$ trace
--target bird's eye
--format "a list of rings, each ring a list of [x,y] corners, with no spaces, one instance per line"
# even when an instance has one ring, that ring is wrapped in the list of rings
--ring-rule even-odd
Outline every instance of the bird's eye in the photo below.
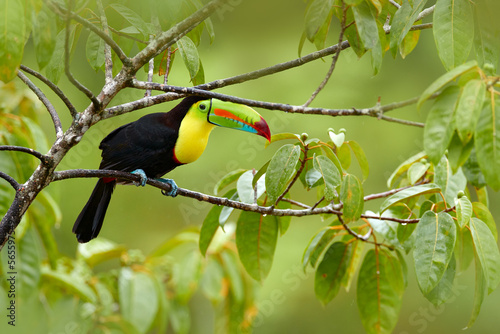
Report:
[[[207,105],[203,103],[200,103],[198,107],[200,111],[206,111],[207,109]]]

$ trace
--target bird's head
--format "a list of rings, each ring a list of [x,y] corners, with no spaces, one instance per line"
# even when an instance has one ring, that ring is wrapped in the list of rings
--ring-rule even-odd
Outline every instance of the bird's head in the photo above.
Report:
[[[268,124],[266,122],[262,116],[249,106],[219,100],[212,98],[214,99],[202,100],[194,103],[190,110],[194,111],[199,117],[203,117],[210,123],[222,127],[245,131],[259,135],[265,138],[269,141],[271,136]]]

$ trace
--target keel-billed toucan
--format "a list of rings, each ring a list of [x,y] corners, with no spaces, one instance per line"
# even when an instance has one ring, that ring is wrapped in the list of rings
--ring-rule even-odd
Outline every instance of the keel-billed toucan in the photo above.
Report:
[[[146,115],[134,122],[122,126],[114,130],[102,140],[99,147],[102,151],[102,159],[100,169],[116,170],[135,173],[141,175],[141,184],[145,186],[146,178],[158,178],[180,165],[195,161],[205,149],[209,135],[215,126],[219,126],[246,131],[262,136],[270,141],[270,130],[265,120],[254,110],[248,106],[195,96],[190,96],[185,98],[175,107],[167,113],[155,113]],[[100,178],[97,183],[88,201],[75,222],[73,230],[79,242],[84,243],[89,241],[98,235],[114,188],[117,183],[131,183],[124,180],[118,180],[114,178]],[[173,181],[168,179],[159,179],[172,185],[172,191],[166,195],[175,196],[178,189]]]

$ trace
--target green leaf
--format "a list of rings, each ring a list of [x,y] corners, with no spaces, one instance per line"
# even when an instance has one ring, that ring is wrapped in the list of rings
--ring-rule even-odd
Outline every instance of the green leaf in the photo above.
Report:
[[[127,267],[123,267],[120,271],[118,282],[118,287],[120,310],[123,318],[135,326],[140,333],[146,333],[150,328],[155,318],[159,305],[159,301],[154,280],[150,276],[143,272],[136,272]]]
[[[65,289],[74,293],[79,296],[82,300],[90,302],[95,304],[97,302],[97,298],[94,290],[89,287],[84,280],[82,276],[77,275],[73,273],[67,273],[61,270],[54,270],[50,269],[47,265],[43,265],[41,269],[42,281],[51,282]]]
[[[265,147],[269,146],[269,145],[278,141],[285,140],[293,139],[296,140],[300,140],[300,136],[296,134],[290,133],[279,133],[271,136],[271,140],[270,141],[265,143]]]
[[[246,169],[238,169],[232,171],[228,173],[220,179],[214,187],[214,194],[216,195],[225,187],[238,180],[238,179],[243,173],[247,171]]]
[[[381,235],[386,243],[388,243],[394,246],[400,246],[400,243],[397,237],[397,231],[400,224],[397,222],[387,220],[377,219],[368,219],[369,222],[374,231]],[[390,210],[385,211],[383,216],[387,217],[391,217]],[[367,211],[366,214],[371,215],[377,216],[379,215],[371,211]]]
[[[243,301],[245,296],[245,289],[241,273],[238,265],[238,261],[234,253],[228,251],[224,251],[221,253],[221,257],[224,270],[229,280],[230,289],[233,297],[237,302]]]
[[[329,248],[326,252],[320,264],[319,264],[315,274],[315,282],[314,284],[316,297],[321,301],[323,305],[327,304],[337,295],[341,285],[341,283],[346,273],[348,265],[352,256],[352,247],[351,243],[335,242]]]
[[[451,168],[448,161],[444,155],[441,160],[437,166],[435,166],[434,174],[434,182],[440,187],[445,199],[447,203],[452,204],[458,196],[458,193],[464,190],[466,186],[467,182],[466,178],[461,169],[458,169],[457,173],[452,174]]]
[[[117,3],[109,5],[124,18],[133,26],[141,32],[145,38],[149,38],[149,34],[154,34],[154,32],[142,18],[135,12],[129,8],[121,4],[116,4]]]
[[[366,1],[362,1],[356,6],[352,7],[353,12],[356,26],[359,35],[364,46],[368,49],[372,49],[376,47],[380,47],[380,42],[378,33],[378,29],[375,18],[372,12],[370,7]]]
[[[387,188],[391,188],[395,186],[396,182],[399,178],[400,177],[408,171],[411,166],[426,157],[426,156],[425,152],[420,152],[415,155],[409,158],[400,164],[393,173],[392,173],[387,182]]]
[[[478,80],[471,80],[464,86],[455,114],[455,122],[458,134],[463,144],[468,143],[473,136],[476,128],[477,122],[483,108],[483,103],[485,98],[486,86],[482,80],[476,79]]]
[[[65,27],[58,33],[56,40],[55,48],[51,58],[49,62],[45,68],[45,73],[47,78],[55,84],[57,84],[61,76],[64,71],[65,57]],[[71,45],[68,47],[72,48],[75,30],[72,26],[69,40]]]
[[[266,216],[252,212],[245,211],[241,213],[237,223],[236,236],[236,244],[241,262],[251,277],[258,281],[262,281],[268,274],[271,268],[272,263],[276,246],[279,229],[277,217],[271,216]]]
[[[214,257],[209,257],[207,262],[203,269],[203,273],[202,277],[200,281],[200,285],[201,289],[206,297],[214,304],[221,302],[225,298],[223,285],[224,283],[224,271],[222,266]]]
[[[303,270],[306,271],[308,263],[314,268],[317,262],[321,255],[329,244],[333,241],[334,237],[339,233],[339,230],[333,229],[329,226],[320,230],[310,241],[308,245],[303,254],[302,261]]]
[[[427,211],[422,217],[416,229],[416,234],[414,256],[415,269],[418,283],[423,294],[426,295],[434,289],[444,275],[453,254],[456,240],[456,226],[453,220],[449,214],[444,212],[437,214],[431,211]]]
[[[313,158],[313,163],[314,169],[320,173],[325,185],[324,192],[325,200],[330,201],[335,197],[335,188],[340,185],[341,181],[340,173],[337,168],[331,160],[324,156],[320,155],[319,156],[315,155]]]
[[[200,69],[200,61],[198,51],[195,44],[193,42],[189,37],[185,36],[180,39],[176,43],[178,47],[179,52],[189,73],[191,79],[194,79],[198,73]]]
[[[417,104],[417,107],[420,108],[422,104],[434,94],[444,87],[447,84],[451,82],[461,75],[469,71],[474,70],[478,70],[477,63],[474,59],[464,64],[460,65],[449,71],[434,81],[422,94]]]
[[[478,163],[477,159],[476,150],[473,148],[468,159],[462,167],[468,181],[472,185],[478,189],[483,188],[487,185],[484,175],[481,170]]]
[[[33,25],[32,34],[37,62],[40,70],[44,68],[49,62],[55,48],[56,42],[57,31],[56,18],[54,13],[44,6],[33,21]]]
[[[498,19],[496,15],[498,9],[498,3],[496,2],[481,1],[480,5],[474,6],[475,21],[474,19],[474,47],[479,66],[484,69],[487,75],[494,75],[497,70],[498,60],[500,57],[500,45],[498,42],[498,37],[500,34],[500,28],[498,25]]]
[[[360,269],[357,284],[357,304],[363,326],[367,333],[391,333],[397,323],[404,289],[404,280],[402,268],[399,260],[388,252],[382,249],[376,251],[372,249],[367,252]]]
[[[363,211],[364,202],[363,193],[363,189],[360,182],[356,176],[351,174],[348,174],[344,176],[341,188],[340,199],[343,204],[343,210],[344,220],[346,223],[357,220],[360,216]]]
[[[25,16],[25,11],[22,0],[1,0],[0,5],[0,80],[5,83],[10,81],[15,78],[23,56],[25,40],[25,27],[26,23]]]
[[[90,66],[97,72],[104,64],[105,60],[104,54],[105,42],[98,36],[94,32],[90,32],[87,40],[86,47],[86,54],[87,60]]]
[[[454,113],[458,98],[459,90],[458,86],[449,86],[437,97],[432,106],[427,117],[425,124],[423,136],[424,148],[428,156],[430,161],[436,165],[440,160],[451,141],[454,130]]]
[[[362,172],[362,176],[363,182],[368,178],[369,172],[369,165],[364,151],[361,147],[356,141],[351,140],[347,142],[349,146],[353,152],[357,160]]]
[[[497,97],[493,102],[488,99],[485,100],[484,106],[480,118],[479,118],[475,135],[475,148],[479,165],[488,185],[496,191],[500,190],[500,173],[497,172],[500,170],[500,98]]]
[[[204,220],[200,231],[199,246],[200,251],[203,256],[205,256],[208,248],[216,232],[219,227],[219,217],[223,207],[217,205],[212,207]]]
[[[40,246],[33,229],[29,228],[23,238],[17,241],[19,249],[18,254],[19,257],[17,270],[19,275],[17,277],[19,281],[19,288],[18,286],[19,295],[25,298],[37,293],[40,282],[41,272],[40,273],[41,261],[41,251]],[[4,269],[8,268],[7,263],[4,263]],[[7,246],[5,249],[7,254]],[[11,256],[13,254],[9,252]]]
[[[470,52],[473,43],[474,35],[474,23],[473,12],[469,0],[441,0],[436,2],[436,5],[433,16],[433,29],[434,37],[437,48],[438,54],[445,68],[448,70],[452,69],[466,61]]]
[[[382,204],[380,208],[380,212],[384,212],[386,210],[391,206],[397,203],[408,199],[417,196],[429,194],[434,193],[438,193],[441,191],[440,187],[435,184],[429,183],[431,184],[424,184],[405,189],[396,193],[385,200]]]
[[[481,220],[473,217],[470,222],[471,233],[476,253],[480,261],[488,289],[488,295],[495,290],[500,282],[500,253],[496,241],[487,225]]]
[[[269,201],[270,203],[274,203],[281,194],[282,194],[295,171],[295,168],[299,160],[301,151],[299,146],[290,144],[286,144],[279,149],[274,155],[268,167],[265,178],[265,183]]]
[[[468,223],[472,216],[472,204],[469,199],[465,196],[461,197],[455,201],[456,212],[457,216],[457,222],[460,228],[463,229],[467,223]]]
[[[316,35],[325,22],[331,14],[331,10],[333,5],[333,0],[312,0],[306,10],[305,17],[305,33],[307,38],[312,42],[314,41]]]
[[[490,211],[486,205],[480,202],[473,202],[472,205],[472,210],[475,216],[486,224],[490,230],[495,239],[495,241],[498,241],[498,236],[496,224],[494,220],[494,218]]]
[[[390,46],[393,56],[395,56],[398,48],[402,44],[405,37],[408,33],[416,20],[418,16],[426,4],[427,0],[414,0],[411,6],[408,0],[404,0],[400,8],[396,12],[392,21],[391,28],[391,37]]]
[[[456,261],[453,255],[443,276],[436,286],[428,293],[424,295],[433,305],[438,306],[450,300],[454,296],[453,283],[455,278],[456,268]]]
[[[457,242],[455,250],[455,256],[458,262],[458,272],[462,273],[467,270],[474,257],[474,247],[471,234],[469,228],[464,228],[464,229],[457,231]]]
[[[99,238],[91,243],[79,244],[77,250],[80,257],[91,267],[96,265],[107,260],[120,257],[126,249],[124,247],[104,238]]]
[[[413,164],[412,164],[408,170],[408,177],[411,185],[413,185],[416,183],[426,174],[430,167],[430,165],[428,162],[422,163],[423,162],[418,162]]]
[[[197,288],[201,273],[201,258],[200,253],[196,252],[188,252],[182,259],[179,264],[176,268],[177,270],[174,275],[173,280],[175,285],[176,297],[182,304],[187,304],[192,297]]]
[[[353,280],[361,262],[363,253],[364,247],[366,243],[361,241],[358,239],[351,241],[352,240],[351,236],[344,236],[343,240],[350,241],[352,249],[352,255],[349,259],[347,266],[346,274],[344,276],[341,283],[345,288],[346,291],[349,292]]]
[[[244,203],[250,204],[254,204],[256,200],[265,192],[265,180],[262,176],[257,182],[255,187],[252,186],[252,182],[254,177],[253,171],[249,170],[241,175],[237,182],[237,190],[240,201]]]
[[[447,156],[449,160],[450,166],[453,172],[456,173],[460,167],[464,165],[469,157],[474,147],[474,140],[470,140],[465,146],[460,139],[456,131],[455,131],[453,135],[452,139],[448,147],[448,151]],[[461,169],[464,171],[464,168]]]
[[[471,327],[475,322],[479,314],[483,300],[486,295],[487,289],[487,282],[483,271],[482,266],[477,254],[475,254],[475,287],[473,307],[472,313],[468,323],[466,329]]]
[[[266,172],[270,162],[270,160],[266,162],[255,174],[252,181],[252,187],[255,187],[257,183]]]

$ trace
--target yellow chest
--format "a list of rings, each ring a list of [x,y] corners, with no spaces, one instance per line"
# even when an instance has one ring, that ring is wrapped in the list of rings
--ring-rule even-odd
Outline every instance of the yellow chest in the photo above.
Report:
[[[181,163],[190,163],[198,159],[204,151],[208,141],[209,136],[215,125],[208,123],[205,118],[198,117],[189,111],[184,118],[180,125],[178,138],[174,149],[175,157]]]

